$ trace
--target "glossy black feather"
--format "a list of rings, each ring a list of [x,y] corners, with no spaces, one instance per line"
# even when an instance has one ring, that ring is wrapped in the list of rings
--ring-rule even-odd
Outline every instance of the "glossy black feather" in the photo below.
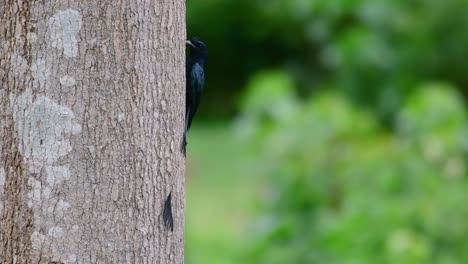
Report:
[[[199,38],[194,38],[186,43],[190,50],[190,54],[187,59],[186,66],[186,105],[185,126],[184,137],[182,145],[182,149],[185,156],[186,140],[186,136],[187,132],[190,128],[194,117],[198,109],[201,100],[201,96],[205,82],[205,75],[204,71],[207,55],[207,47]]]
[[[170,193],[166,200],[164,205],[163,216],[164,225],[169,229],[172,231],[173,231],[173,219],[172,210],[171,197],[171,193]]]

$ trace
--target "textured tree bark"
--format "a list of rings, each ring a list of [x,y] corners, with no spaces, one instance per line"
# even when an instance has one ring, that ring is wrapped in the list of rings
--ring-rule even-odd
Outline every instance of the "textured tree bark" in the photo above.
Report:
[[[179,149],[183,131],[185,84],[185,0],[120,0],[54,1],[0,0],[0,263],[183,263],[184,243],[184,158]],[[173,233],[163,223],[162,214],[165,200],[172,191]]]

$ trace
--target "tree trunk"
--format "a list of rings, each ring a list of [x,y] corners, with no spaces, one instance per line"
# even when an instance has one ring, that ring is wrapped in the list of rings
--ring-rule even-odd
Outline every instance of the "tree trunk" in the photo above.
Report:
[[[185,1],[181,0],[52,1],[0,0],[0,263],[183,263],[184,241],[184,159],[180,149],[183,131],[185,92]],[[162,222],[163,207],[170,192],[172,196],[173,231]]]

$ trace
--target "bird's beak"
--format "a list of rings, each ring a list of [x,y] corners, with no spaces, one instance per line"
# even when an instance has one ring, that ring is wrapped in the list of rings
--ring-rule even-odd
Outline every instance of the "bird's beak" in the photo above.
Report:
[[[192,47],[196,47],[195,46],[189,39],[187,42],[186,40],[186,44]]]

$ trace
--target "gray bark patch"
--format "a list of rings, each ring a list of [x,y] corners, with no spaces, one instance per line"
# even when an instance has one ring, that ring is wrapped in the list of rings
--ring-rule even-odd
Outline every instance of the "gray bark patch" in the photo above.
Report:
[[[19,96],[11,99],[14,116],[15,125],[19,138],[19,148],[29,171],[33,173],[39,173],[41,169],[47,166],[51,166],[61,158],[69,153],[72,149],[70,142],[70,135],[75,135],[81,132],[81,125],[74,121],[74,113],[67,107],[59,105],[49,98],[44,96],[39,96],[33,103],[31,89]]]
[[[77,56],[78,52],[78,44],[77,35],[81,28],[82,22],[81,14],[77,11],[72,9],[67,9],[59,12],[50,18],[48,22],[48,27],[50,40],[53,47],[59,49],[63,49],[64,55],[69,58]]]

